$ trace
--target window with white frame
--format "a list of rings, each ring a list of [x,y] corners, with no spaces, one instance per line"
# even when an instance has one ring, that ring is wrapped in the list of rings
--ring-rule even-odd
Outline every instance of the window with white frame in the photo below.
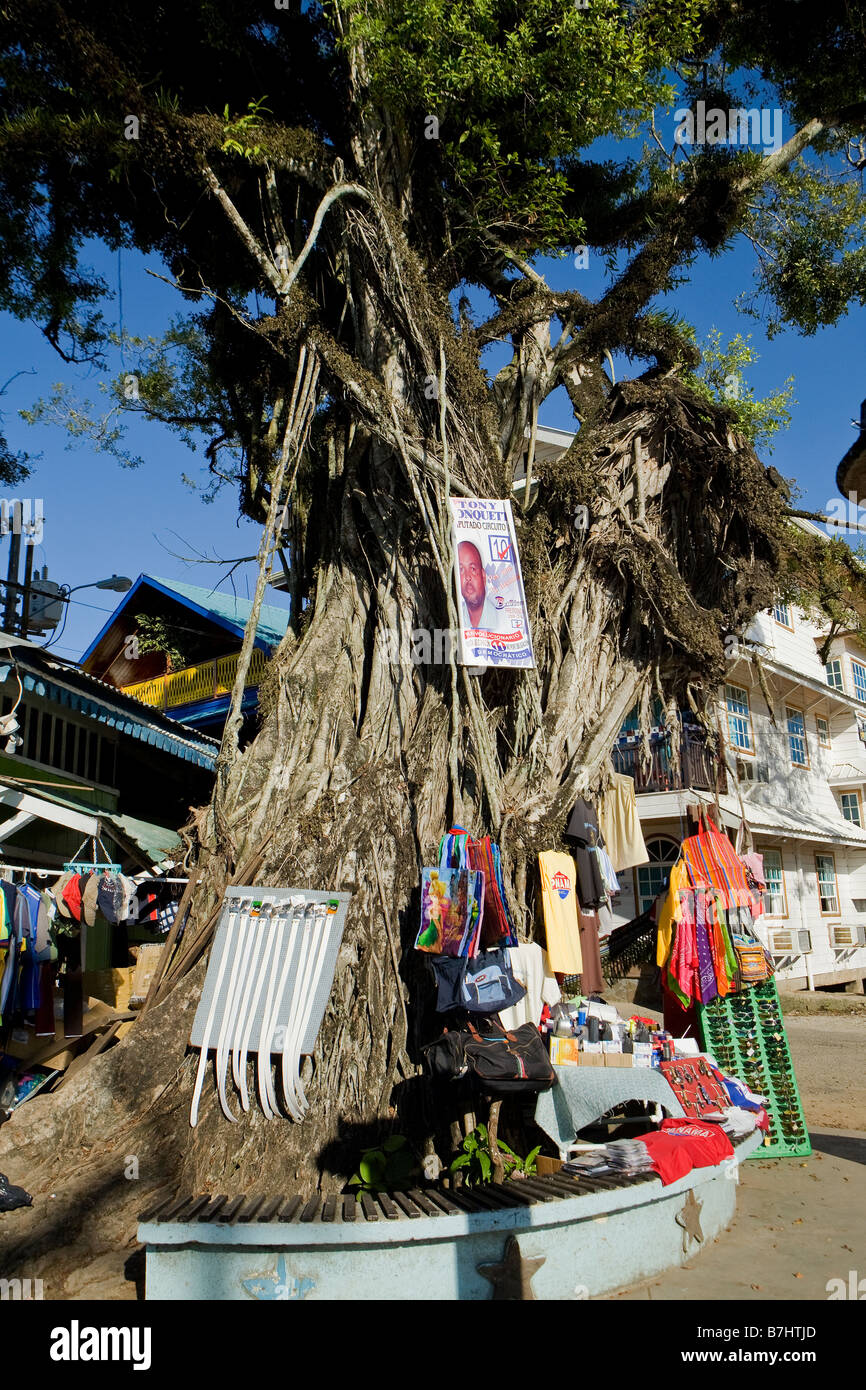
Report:
[[[791,763],[796,766],[808,767],[808,753],[806,736],[805,719],[803,712],[795,708],[786,707],[786,717]]]
[[[834,659],[825,663],[825,668],[828,685],[837,690],[844,692],[844,688],[842,672],[842,665],[840,659]]]
[[[677,842],[667,837],[659,837],[654,839],[647,840],[646,847],[649,862],[637,869],[637,892],[639,913],[643,913],[650,907],[657,896],[668,887],[671,869],[678,859],[680,851]]]
[[[766,890],[764,896],[765,911],[768,916],[787,917],[787,909],[781,853],[779,850],[762,850]]]
[[[793,628],[788,604],[784,603],[780,601],[775,604],[773,610],[774,617],[777,623],[789,629]]]
[[[821,915],[832,915],[839,912],[839,908],[835,864],[835,857],[831,854],[817,854],[815,859]]]
[[[859,795],[856,790],[850,790],[840,792],[841,809],[843,817],[858,827],[862,825],[862,819]]]
[[[751,719],[748,694],[746,690],[728,683],[725,687],[725,692],[729,737],[731,745],[737,749],[749,752],[754,752],[752,737]]]
[[[816,725],[818,741],[821,746],[831,748],[831,741],[829,721],[825,718],[816,715]]]
[[[861,702],[866,703],[866,665],[852,659],[851,663],[855,698]]]

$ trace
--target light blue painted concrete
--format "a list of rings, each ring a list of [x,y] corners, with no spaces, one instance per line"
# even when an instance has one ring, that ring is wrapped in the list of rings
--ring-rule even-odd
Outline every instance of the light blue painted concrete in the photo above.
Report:
[[[736,1158],[714,1168],[696,1170],[669,1186],[645,1183],[608,1193],[595,1193],[523,1208],[412,1220],[343,1223],[217,1225],[206,1223],[141,1223],[137,1238],[147,1246],[146,1296],[150,1300],[386,1300],[488,1300],[493,1286],[476,1270],[479,1264],[501,1262],[509,1235],[516,1236],[523,1257],[545,1259],[531,1282],[536,1298],[547,1301],[593,1297],[630,1284],[682,1263],[699,1249],[692,1240],[684,1254],[682,1229],[675,1220],[691,1190],[701,1205],[700,1222],[706,1244],[730,1224],[735,1210],[739,1165],[762,1142],[756,1133],[738,1147]]]

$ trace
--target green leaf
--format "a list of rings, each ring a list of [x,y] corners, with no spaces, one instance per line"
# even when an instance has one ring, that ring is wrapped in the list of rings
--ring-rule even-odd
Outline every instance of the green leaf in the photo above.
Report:
[[[359,1165],[359,1170],[364,1182],[373,1184],[381,1180],[384,1175],[386,1167],[386,1161],[383,1154],[375,1151],[364,1156]]]
[[[467,1154],[462,1154],[453,1160],[449,1167],[449,1172],[454,1172],[467,1167],[471,1162],[471,1157]]]
[[[492,1165],[489,1155],[482,1150],[479,1150],[478,1156],[483,1176],[485,1181],[489,1181],[492,1173]]]
[[[384,1142],[382,1147],[385,1152],[393,1152],[406,1146],[407,1140],[405,1136],[400,1134],[396,1134],[388,1137]]]

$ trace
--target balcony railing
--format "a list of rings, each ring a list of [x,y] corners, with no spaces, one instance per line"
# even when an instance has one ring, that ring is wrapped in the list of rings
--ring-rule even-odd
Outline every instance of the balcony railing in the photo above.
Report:
[[[726,790],[725,772],[714,753],[708,749],[705,739],[684,729],[679,759],[674,757],[669,742],[665,739],[651,739],[650,760],[648,765],[642,760],[639,744],[614,747],[613,756],[614,770],[634,778],[636,793],[659,792],[689,788],[715,791],[718,771],[720,793]]]
[[[165,710],[230,694],[234,681],[240,653],[234,653],[141,682],[121,687],[125,693],[153,707]],[[267,663],[266,653],[254,647],[244,687],[254,687],[260,685]]]

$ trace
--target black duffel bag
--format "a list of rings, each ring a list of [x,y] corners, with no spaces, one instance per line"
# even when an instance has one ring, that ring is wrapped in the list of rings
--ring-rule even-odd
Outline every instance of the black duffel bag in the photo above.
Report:
[[[538,1028],[533,1023],[526,1023],[509,1032],[496,1020],[490,1020],[487,1032],[479,1033],[470,1022],[468,1026],[469,1036],[464,1046],[465,1055],[470,1068],[483,1088],[496,1092],[538,1092],[550,1089],[555,1084],[556,1076]]]
[[[481,1033],[470,1023],[467,1030],[447,1032],[423,1048],[433,1076],[439,1078],[454,1078],[471,1073],[483,1089],[496,1093],[535,1093],[549,1089],[556,1082],[556,1076],[540,1033],[535,1025],[527,1023],[507,1032],[498,1021],[490,1020],[485,1032]]]

